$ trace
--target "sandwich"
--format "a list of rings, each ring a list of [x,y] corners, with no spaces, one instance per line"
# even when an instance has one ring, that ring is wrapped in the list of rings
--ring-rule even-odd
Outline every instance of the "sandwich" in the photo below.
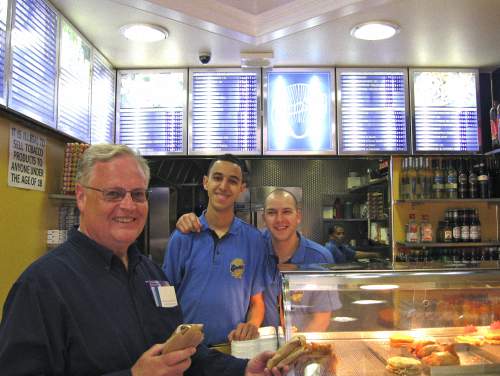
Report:
[[[432,345],[436,344],[436,340],[434,338],[430,337],[425,337],[423,338],[417,339],[411,343],[410,348],[411,353],[416,354],[424,347],[428,345]]]
[[[456,343],[473,345],[474,346],[482,346],[484,343],[484,337],[480,336],[464,335],[460,336],[455,337],[455,341]]]
[[[274,367],[282,367],[293,364],[300,356],[310,352],[311,349],[307,346],[305,336],[299,335],[294,337],[288,342],[276,351],[275,355],[269,359],[266,365],[267,369],[271,369]]]
[[[406,376],[421,375],[421,362],[416,359],[408,357],[395,356],[388,359],[387,361],[386,370],[389,372],[397,375]]]
[[[499,345],[500,343],[500,329],[491,329],[485,334],[484,339],[485,337],[485,342],[489,344]]]
[[[396,347],[408,346],[413,343],[414,339],[414,337],[410,335],[402,334],[398,333],[394,333],[389,337],[391,347]]]
[[[170,337],[163,345],[162,354],[184,349],[190,347],[196,347],[202,342],[204,338],[203,329],[203,324],[182,324],[177,327],[175,331]]]

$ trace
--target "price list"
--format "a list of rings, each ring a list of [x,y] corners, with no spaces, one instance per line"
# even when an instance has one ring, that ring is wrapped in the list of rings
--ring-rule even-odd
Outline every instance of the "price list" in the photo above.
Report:
[[[406,80],[404,71],[391,71],[387,72],[367,71],[340,71],[339,88],[341,100],[340,104],[339,141],[340,153],[349,154],[403,152],[407,151],[406,96]]]
[[[416,151],[431,152],[447,151],[454,152],[475,152],[480,150],[478,128],[476,76],[475,72],[438,71],[434,72],[413,72],[414,89],[415,139]]]
[[[189,154],[210,154],[224,152],[238,154],[260,154],[260,136],[258,118],[258,93],[260,86],[258,72],[193,72],[191,95],[190,149]]]
[[[184,86],[184,72],[166,72],[136,73],[120,72],[120,82],[119,133],[119,142],[138,150],[144,155],[154,155],[181,154],[185,153],[184,142],[185,116],[186,100]]]

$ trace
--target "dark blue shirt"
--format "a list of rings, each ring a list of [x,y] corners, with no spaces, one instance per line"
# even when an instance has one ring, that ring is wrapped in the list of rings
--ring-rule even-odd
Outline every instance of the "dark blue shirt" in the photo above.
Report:
[[[154,344],[164,342],[182,321],[182,316],[179,308],[160,308],[156,306],[152,293],[145,281],[152,280],[165,280],[165,276],[159,267],[140,253],[134,245],[128,249],[128,270],[112,252],[74,229],[70,233],[68,241],[35,262],[21,275],[10,291],[5,304],[0,329],[0,374],[5,375],[130,375],[130,368],[144,352]],[[187,375],[223,375],[243,374],[246,363],[200,346]]]
[[[339,243],[333,240],[329,240],[329,241],[325,243],[325,247],[329,250],[337,263],[344,263],[354,261],[356,252],[346,244]]]

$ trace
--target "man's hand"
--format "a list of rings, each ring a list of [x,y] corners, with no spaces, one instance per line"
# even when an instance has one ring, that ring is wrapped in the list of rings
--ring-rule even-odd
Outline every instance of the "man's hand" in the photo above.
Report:
[[[190,357],[197,351],[193,346],[185,349],[165,354],[161,353],[164,344],[156,344],[144,353],[141,356],[133,366],[131,370],[132,376],[182,376],[185,371],[191,366],[191,361]]]
[[[287,374],[289,370],[288,366],[279,369],[275,367],[271,370],[267,369],[266,366],[267,361],[275,354],[269,351],[267,351],[257,355],[248,362],[245,372],[245,376],[283,376]]]
[[[248,322],[246,323],[242,323],[238,324],[238,326],[229,333],[228,338],[229,341],[236,340],[248,340],[258,338],[259,334],[258,329],[254,324]]]
[[[198,217],[193,213],[186,213],[181,216],[178,220],[176,224],[176,228],[181,232],[185,234],[192,232],[200,232],[201,230],[201,223]]]

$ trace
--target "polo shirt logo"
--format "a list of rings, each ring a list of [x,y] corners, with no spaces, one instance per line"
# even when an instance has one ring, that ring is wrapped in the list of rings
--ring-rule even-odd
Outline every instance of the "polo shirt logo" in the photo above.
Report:
[[[243,259],[239,258],[238,258],[231,260],[230,267],[230,271],[231,275],[235,278],[241,279],[244,273],[245,264]]]

